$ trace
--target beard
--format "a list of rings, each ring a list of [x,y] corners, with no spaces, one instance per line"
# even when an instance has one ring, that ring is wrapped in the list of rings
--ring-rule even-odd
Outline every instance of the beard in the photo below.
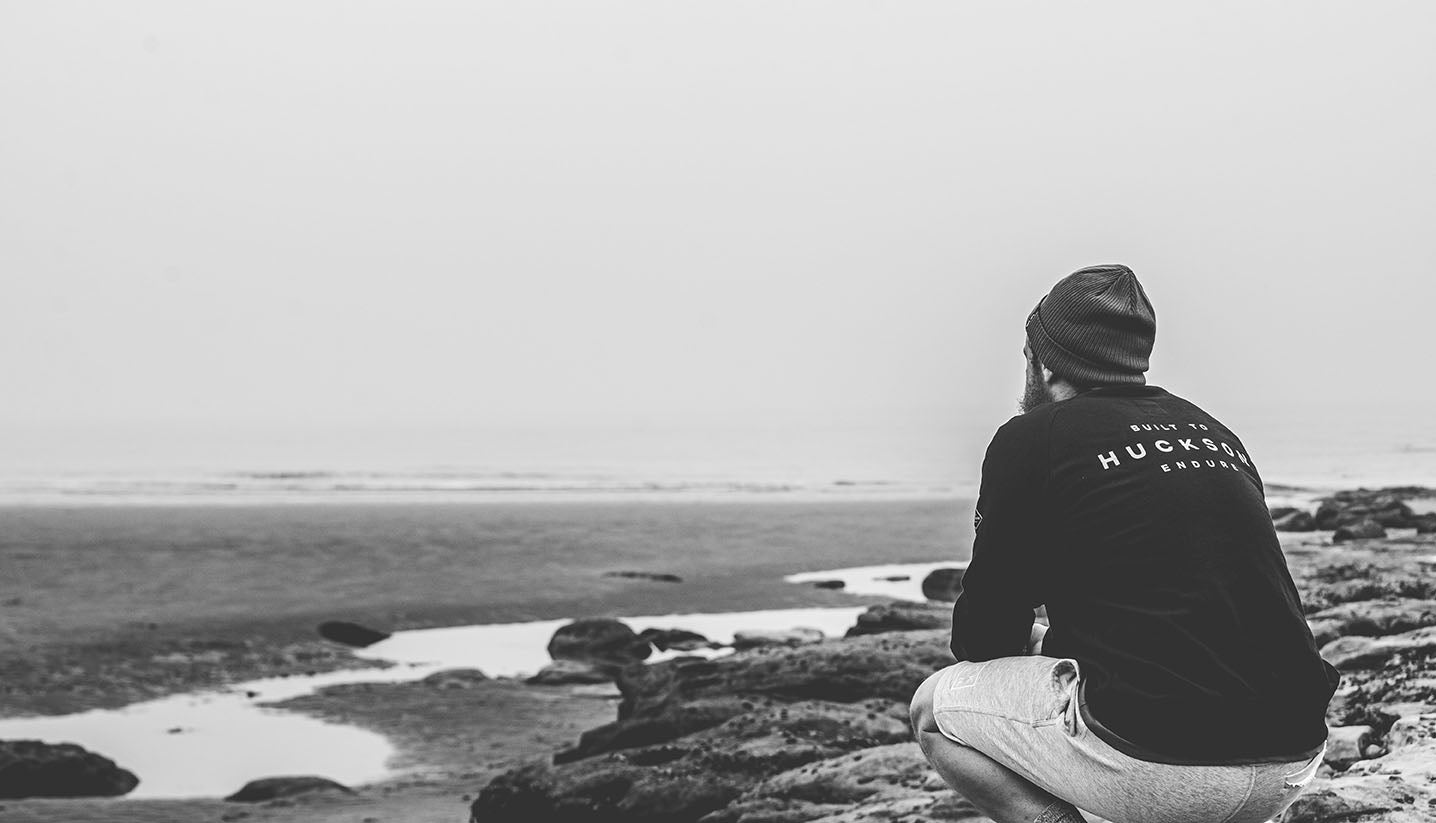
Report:
[[[1024,391],[1019,403],[1019,413],[1025,414],[1055,400],[1050,387],[1044,381],[1040,366],[1033,358],[1028,357]]]

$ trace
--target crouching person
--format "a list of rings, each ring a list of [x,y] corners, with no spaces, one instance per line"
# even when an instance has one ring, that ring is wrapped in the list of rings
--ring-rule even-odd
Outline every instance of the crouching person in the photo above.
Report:
[[[1325,712],[1340,676],[1318,653],[1268,513],[1261,479],[1249,452],[1233,432],[1197,406],[1144,380],[1156,327],[1151,305],[1133,273],[1123,265],[1083,269],[1059,282],[1027,319],[1027,381],[1020,414],[997,430],[983,463],[973,551],[954,612],[951,649],[958,662],[928,677],[911,701],[914,732],[929,761],[949,785],[998,823],[1081,823],[1083,811],[1115,823],[1261,823],[1281,813],[1314,777],[1326,748]],[[1045,605],[1051,628],[1033,621],[1038,605]]]

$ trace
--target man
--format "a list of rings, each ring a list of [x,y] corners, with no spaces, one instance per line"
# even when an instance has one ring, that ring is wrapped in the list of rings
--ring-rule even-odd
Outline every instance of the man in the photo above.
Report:
[[[1133,272],[1123,265],[1084,268],[1059,282],[1027,319],[1027,382],[1020,414],[998,429],[984,459],[972,556],[954,612],[952,651],[959,662],[933,675],[917,690],[912,707],[915,732],[931,763],[948,783],[998,823],[1082,823],[1077,807],[1118,823],[1259,823],[1284,811],[1313,776],[1326,749],[1325,711],[1340,676],[1319,656],[1271,522],[1255,461],[1237,435],[1195,405],[1145,381],[1155,330],[1155,311]],[[1051,630],[1033,622],[1037,606],[1045,606]]]

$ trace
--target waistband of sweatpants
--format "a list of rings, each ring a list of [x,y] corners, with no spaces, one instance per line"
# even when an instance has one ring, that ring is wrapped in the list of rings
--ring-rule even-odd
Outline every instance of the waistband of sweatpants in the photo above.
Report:
[[[1323,754],[1326,748],[1326,741],[1303,752],[1293,754],[1243,758],[1218,761],[1177,757],[1169,754],[1152,751],[1117,734],[1104,725],[1091,713],[1086,700],[1086,678],[1082,678],[1079,683],[1077,693],[1078,710],[1089,729],[1099,738],[1118,751],[1133,758],[1145,761],[1173,765],[1209,766],[1214,765],[1246,765],[1305,762]]]

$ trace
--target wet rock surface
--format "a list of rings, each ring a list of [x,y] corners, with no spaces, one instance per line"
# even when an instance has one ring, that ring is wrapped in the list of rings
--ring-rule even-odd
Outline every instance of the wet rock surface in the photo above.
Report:
[[[952,608],[944,604],[918,603],[895,601],[890,603],[873,606],[858,616],[856,624],[846,632],[846,637],[852,637],[890,632],[930,629],[950,629],[952,622]]]
[[[735,631],[732,645],[736,649],[749,649],[759,647],[790,647],[822,642],[826,637],[821,630],[809,627],[797,627],[789,629],[748,629]]]
[[[33,740],[0,741],[0,799],[15,799],[33,797],[109,797],[127,794],[139,784],[138,778],[109,759],[73,744],[54,744]]]
[[[848,638],[794,647],[758,648],[711,660],[692,658],[625,667],[616,678],[622,697],[616,721],[584,733],[576,745],[550,759],[511,770],[483,787],[472,807],[473,820],[483,823],[536,820],[725,823],[929,823],[987,819],[965,799],[948,789],[926,763],[906,727],[905,705],[922,678],[951,662],[945,605],[885,604],[863,614]],[[1279,517],[1309,516],[1318,530],[1285,532],[1281,540],[1322,654],[1342,669],[1343,681],[1327,712],[1331,734],[1326,761],[1314,781],[1281,820],[1285,823],[1411,823],[1436,820],[1436,536],[1416,529],[1436,506],[1436,492],[1408,488],[1343,492],[1322,500],[1323,512],[1272,512]],[[1376,523],[1388,536],[1333,542],[1334,529],[1366,520]],[[962,572],[953,569],[924,588],[955,598]]]
[[[570,660],[556,660],[547,665],[534,675],[528,678],[525,682],[535,685],[543,685],[594,684],[612,681],[613,676],[609,671],[589,663]]]
[[[224,799],[230,802],[256,803],[322,792],[354,793],[348,787],[329,779],[317,776],[281,776],[254,780],[247,783],[238,791]]]
[[[683,629],[660,629],[654,628],[645,630],[639,633],[639,637],[649,642],[660,651],[676,650],[681,651],[690,651],[706,648],[715,648],[721,645],[708,640],[703,634]]]

